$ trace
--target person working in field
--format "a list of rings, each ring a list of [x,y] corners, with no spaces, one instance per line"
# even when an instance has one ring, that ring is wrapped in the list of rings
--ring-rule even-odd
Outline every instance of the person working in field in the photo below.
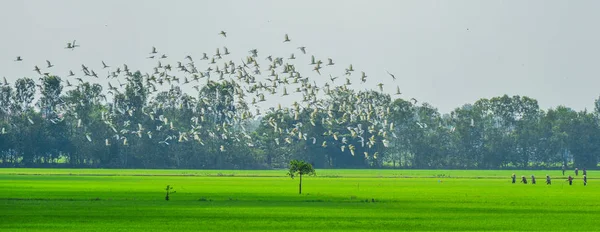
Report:
[[[546,183],[547,185],[551,185],[551,179],[549,175],[546,175]]]
[[[587,176],[585,175],[583,175],[583,182],[584,186],[587,186]]]
[[[562,170],[562,174],[564,177],[565,173],[566,168],[564,164],[563,163]]]
[[[577,177],[579,172],[578,168],[575,168],[575,174]]]
[[[516,183],[516,175],[513,173],[511,177],[512,178],[512,182],[513,184]]]
[[[568,178],[568,180],[567,180],[569,183],[569,185],[572,185],[573,177],[569,175]]]
[[[531,175],[531,182],[532,184],[536,184],[536,180],[534,175]]]
[[[522,176],[521,184],[522,183],[527,184],[527,180],[525,176]]]

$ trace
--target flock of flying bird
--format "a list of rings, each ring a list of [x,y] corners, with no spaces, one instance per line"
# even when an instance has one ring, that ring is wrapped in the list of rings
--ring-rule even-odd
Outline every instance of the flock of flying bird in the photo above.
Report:
[[[345,80],[330,74],[326,77],[323,72],[333,73],[338,65],[329,57],[325,61],[307,53],[307,47],[300,46],[292,49],[299,54],[292,53],[289,57],[270,55],[260,57],[258,49],[251,49],[241,60],[230,59],[231,53],[227,47],[217,48],[214,54],[203,53],[198,60],[189,55],[175,64],[163,63],[167,55],[158,52],[157,48],[153,46],[146,58],[156,60],[157,64],[150,73],[142,74],[144,86],[132,86],[139,95],[145,90],[150,97],[162,88],[179,89],[184,86],[190,86],[198,92],[207,89],[215,93],[201,95],[197,102],[171,99],[177,106],[151,101],[144,109],[128,108],[125,104],[113,103],[111,109],[101,113],[102,120],[115,133],[110,138],[102,138],[108,147],[113,141],[128,145],[128,137],[150,138],[159,131],[169,130],[168,136],[159,139],[159,143],[167,146],[174,142],[197,142],[204,145],[205,135],[218,140],[242,142],[248,146],[256,146],[245,127],[248,120],[262,116],[266,126],[273,128],[272,142],[276,144],[304,141],[324,147],[337,146],[343,151],[355,156],[355,147],[389,146],[389,139],[396,136],[393,122],[388,122],[389,106],[376,101],[376,91],[355,92],[349,89],[353,82],[365,83],[369,79],[365,72],[356,73],[351,63],[340,74]],[[81,83],[90,80],[105,78],[108,86],[107,94],[116,95],[122,92],[127,83],[135,85],[132,72],[126,64],[113,68],[102,60],[102,69],[108,71],[106,76],[100,76],[94,69],[81,64],[81,75],[69,70],[67,78],[63,78],[64,86],[71,88],[73,79]],[[190,124],[178,127],[162,113],[168,107],[177,107],[191,110],[194,116],[189,119]],[[284,97],[289,95],[297,100],[289,107],[276,106],[261,112],[261,104],[269,97]],[[118,123],[116,118],[131,117],[139,111],[157,123],[156,128],[144,128],[141,124],[133,125],[128,119]],[[53,109],[60,118],[45,118],[55,123],[64,119],[62,115],[75,112],[72,105],[63,104]],[[341,131],[330,130],[321,135],[309,134],[307,127],[321,124],[326,128],[347,128]],[[92,132],[83,126],[81,118],[75,114],[76,127],[84,130],[85,137],[90,143],[96,139]],[[55,65],[46,59],[46,67],[35,66],[33,71],[42,76],[51,76],[50,70]],[[76,50],[80,45],[74,41],[67,43],[65,49]],[[203,129],[204,121],[219,118],[219,122]],[[292,41],[286,33],[282,42],[288,45]],[[377,153],[370,154],[364,152],[365,158],[377,158]],[[220,151],[225,152],[227,143],[218,145]],[[377,83],[378,90],[383,92],[384,83]],[[227,39],[227,33],[222,31],[217,35]],[[224,85],[231,86],[230,92],[219,87]],[[224,104],[234,104],[234,107],[216,107]],[[24,57],[19,56],[13,61],[22,62]],[[395,81],[396,77],[391,72],[386,73]],[[395,95],[401,95],[400,89],[397,85]],[[10,85],[4,77],[4,85]],[[294,125],[287,129],[282,125]],[[328,96],[336,101],[325,100]],[[427,126],[423,123],[418,124],[423,128]],[[35,123],[28,117],[30,124]],[[2,128],[4,134],[7,128]],[[127,81],[120,83],[123,78]]]

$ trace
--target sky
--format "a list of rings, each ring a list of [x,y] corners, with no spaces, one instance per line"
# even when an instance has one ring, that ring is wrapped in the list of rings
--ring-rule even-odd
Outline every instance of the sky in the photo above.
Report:
[[[21,77],[38,77],[33,70],[34,65],[45,66],[45,59],[54,63],[51,73],[64,76],[71,70],[78,71],[82,63],[101,71],[103,61],[114,67],[125,64],[134,69],[150,72],[157,61],[145,59],[153,46],[170,57],[164,61],[175,62],[189,55],[199,59],[204,51],[212,55],[217,47],[227,46],[239,58],[247,56],[250,49],[258,48],[260,57],[271,55],[288,57],[290,53],[295,53],[299,62],[309,62],[309,55],[302,55],[295,47],[306,46],[307,53],[324,60],[330,56],[336,64],[337,70],[330,69],[332,75],[343,75],[343,69],[352,63],[355,70],[367,73],[370,81],[363,85],[354,84],[356,89],[375,88],[377,83],[384,83],[386,92],[393,93],[399,85],[405,99],[415,98],[422,102],[427,102],[438,108],[440,112],[447,113],[464,104],[472,103],[481,98],[489,98],[506,94],[526,96],[537,99],[542,109],[564,105],[577,110],[593,110],[593,103],[600,95],[600,84],[598,58],[600,51],[600,28],[596,25],[600,20],[600,1],[522,0],[472,0],[434,1],[430,0],[324,1],[313,0],[291,1],[286,0],[160,1],[153,0],[127,1],[110,0],[94,1],[65,0],[6,0],[0,9],[0,76],[5,76],[10,83]],[[72,51],[64,48],[72,39],[82,46]],[[282,43],[285,34],[289,34],[291,43]],[[217,35],[222,30],[227,31],[227,39]],[[13,62],[17,56],[22,56],[24,62]],[[393,81],[386,71],[393,73],[398,79]],[[270,101],[293,102],[272,97]]]

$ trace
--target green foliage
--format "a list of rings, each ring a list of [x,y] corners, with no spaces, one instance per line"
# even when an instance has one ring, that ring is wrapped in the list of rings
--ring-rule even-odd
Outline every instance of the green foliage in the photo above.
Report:
[[[241,99],[244,91],[240,85],[232,80],[210,81],[198,88],[198,96],[187,95],[180,87],[172,86],[169,90],[150,94],[155,87],[150,76],[128,71],[128,77],[122,90],[111,86],[105,93],[113,95],[111,101],[107,101],[102,85],[89,83],[82,80],[66,89],[60,77],[50,75],[42,77],[39,86],[40,97],[36,98],[36,83],[30,78],[21,78],[12,85],[0,85],[0,167],[78,167],[123,168],[273,169],[286,168],[291,160],[304,160],[318,168],[450,168],[464,169],[557,168],[564,164],[596,169],[600,156],[600,106],[591,112],[578,112],[563,106],[541,111],[536,100],[525,96],[502,96],[480,100],[457,108],[448,114],[441,114],[433,105],[410,101],[374,91],[357,91],[341,87],[327,89],[328,94],[322,99],[313,99],[314,109],[297,103],[289,107],[273,108],[256,116],[248,113],[249,105]]]
[[[35,83],[33,79],[29,78],[19,78],[15,83],[15,88],[14,95],[12,98],[14,101],[13,110],[14,108],[15,113],[21,113],[30,109],[31,105],[30,105],[34,99],[36,90],[35,89]]]
[[[297,174],[301,177],[304,175],[316,175],[316,171],[314,169],[311,164],[304,161],[295,160],[291,160],[289,166],[289,170],[287,174],[289,176],[293,179]]]

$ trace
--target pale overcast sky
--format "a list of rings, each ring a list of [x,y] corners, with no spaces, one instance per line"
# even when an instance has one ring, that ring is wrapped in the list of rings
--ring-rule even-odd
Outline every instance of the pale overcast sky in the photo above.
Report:
[[[161,53],[166,53],[172,63],[189,54],[199,59],[203,51],[213,55],[215,48],[225,46],[240,57],[245,57],[250,49],[257,48],[261,57],[271,54],[287,57],[292,51],[308,65],[309,57],[301,56],[295,47],[306,46],[308,52],[324,60],[328,57],[333,58],[341,73],[351,62],[358,71],[365,71],[372,80],[365,87],[374,88],[377,82],[386,83],[386,91],[392,93],[399,84],[406,99],[413,97],[438,107],[442,114],[483,97],[488,98],[505,94],[530,96],[538,100],[543,109],[564,105],[580,110],[586,108],[593,109],[593,102],[600,94],[599,85],[600,23],[600,1],[585,0],[573,1],[540,0],[530,1],[455,0],[451,1],[406,0],[372,1],[325,1],[313,0],[291,1],[278,0],[268,1],[126,1],[36,0],[13,1],[5,0],[0,5],[0,75],[11,81],[23,76],[38,77],[32,70],[34,65],[45,66],[46,58],[56,64],[51,73],[65,76],[70,69],[77,71],[82,63],[101,71],[101,59],[114,66],[127,63],[131,68],[149,72],[156,62],[145,58],[155,45]],[[75,39],[82,46],[74,51],[64,49],[67,42]],[[387,69],[399,78],[394,84],[386,73]],[[293,39],[291,43],[282,44],[285,32]],[[222,30],[229,32],[226,39],[216,35]],[[12,62],[17,56],[23,56],[24,62]]]

